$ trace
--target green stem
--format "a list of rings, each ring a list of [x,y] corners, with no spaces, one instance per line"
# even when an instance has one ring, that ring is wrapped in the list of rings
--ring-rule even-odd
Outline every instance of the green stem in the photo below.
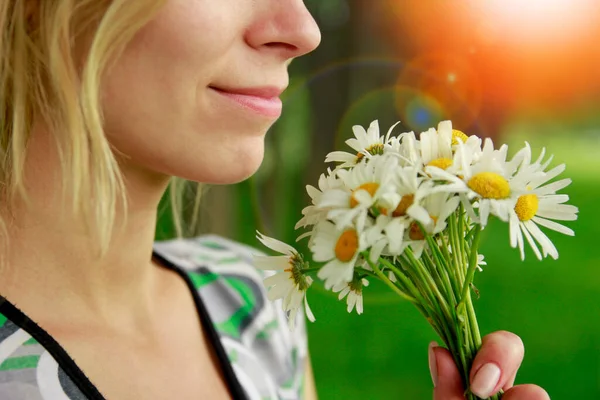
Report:
[[[373,263],[369,258],[368,253],[365,258],[371,267],[380,279],[395,292],[403,298],[411,302],[412,303],[417,304],[417,300],[413,297],[407,294],[402,291],[395,285],[381,271],[377,265],[377,263]]]
[[[475,231],[473,241],[471,248],[469,267],[467,272],[463,286],[461,295],[461,299],[459,305],[464,304],[467,297],[467,293],[470,289],[470,283],[472,283],[475,271],[477,267],[477,253],[479,245],[481,229],[481,225],[475,225]]]

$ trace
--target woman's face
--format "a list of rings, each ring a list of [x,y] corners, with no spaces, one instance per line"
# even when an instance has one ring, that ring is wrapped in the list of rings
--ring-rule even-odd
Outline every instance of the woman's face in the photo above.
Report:
[[[117,151],[125,155],[128,163],[135,168],[207,183],[232,183],[245,179],[256,171],[262,161],[265,133],[281,113],[280,94],[288,84],[287,67],[291,59],[313,51],[321,41],[319,29],[301,0],[167,0],[167,4],[154,19],[135,36],[116,65],[106,77],[102,89],[107,136]]]

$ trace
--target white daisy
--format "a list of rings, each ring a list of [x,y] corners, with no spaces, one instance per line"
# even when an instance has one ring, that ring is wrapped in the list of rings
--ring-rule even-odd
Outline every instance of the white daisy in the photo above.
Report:
[[[477,162],[481,156],[482,150],[481,146],[482,142],[481,138],[475,135],[467,135],[463,132],[457,129],[453,129],[450,121],[445,121],[442,123],[440,123],[440,127],[438,127],[438,131],[442,129],[447,129],[451,130],[451,134],[452,138],[451,142],[453,151],[457,150],[459,146],[459,142],[465,145],[473,156],[473,160]]]
[[[399,165],[404,167],[409,166],[419,166],[421,161],[420,152],[420,143],[416,138],[415,134],[412,132],[403,133],[396,137],[389,138],[384,145],[384,154],[399,157]]]
[[[380,134],[378,121],[374,120],[370,125],[366,131],[362,126],[358,125],[353,126],[354,138],[348,139],[345,143],[355,151],[355,153],[351,153],[340,151],[335,151],[327,154],[325,162],[336,162],[341,163],[337,168],[351,167],[359,163],[366,157],[379,154],[383,154],[384,144],[384,138]]]
[[[420,134],[421,160],[424,165],[446,166],[440,168],[445,169],[452,164],[452,127],[450,121],[443,121],[438,124],[438,129],[431,128],[427,131]]]
[[[359,315],[363,313],[363,302],[362,289],[370,284],[366,278],[358,279],[356,276],[352,281],[347,283],[343,282],[336,285],[332,288],[332,292],[339,292],[338,300],[341,300],[347,296],[347,310],[350,314],[356,306],[356,311]]]
[[[477,254],[477,269],[482,272],[483,271],[482,266],[486,266],[487,264],[487,263],[483,254]],[[451,255],[452,253],[452,246],[449,245],[448,247],[448,251]]]
[[[400,200],[393,185],[394,174],[397,167],[397,159],[393,157],[378,156],[373,158],[367,163],[362,163],[349,170],[343,169],[336,172],[343,183],[342,187],[325,190],[317,207],[322,208],[329,208],[327,217],[335,222],[339,229],[355,225],[360,232],[366,225],[369,212],[374,208],[379,214],[380,210],[394,209]]]
[[[483,271],[482,266],[486,266],[487,264],[487,263],[483,254],[478,254],[477,257],[477,269],[482,272]]]
[[[314,234],[311,249],[314,261],[327,263],[318,271],[318,277],[325,281],[324,285],[327,290],[338,284],[350,282],[353,278],[354,268],[360,252],[364,250],[364,235],[353,228],[337,229],[335,225],[329,221],[323,221],[315,226]]]
[[[481,139],[474,135],[468,136],[461,131],[452,128],[452,121],[441,121],[438,125],[438,129],[431,128],[420,135],[420,155],[423,166],[434,166],[439,168],[445,170],[454,164],[454,153],[459,149],[459,143],[464,145],[471,155],[474,162],[478,161],[481,155]]]
[[[391,213],[387,211],[384,216],[380,216],[373,227],[368,232],[369,243],[374,243],[372,250],[371,248],[372,261],[376,260],[380,253],[393,256],[399,255],[403,252],[407,245],[404,240],[404,232],[410,226],[411,220],[408,211],[409,209],[413,210],[421,208],[421,201],[428,193],[428,187],[422,184],[423,180],[419,175],[420,170],[416,167],[397,168],[394,177],[394,186],[400,200]],[[381,242],[381,238],[377,239],[374,237],[381,231],[386,244]]]
[[[513,209],[519,196],[525,189],[520,180],[512,179],[522,159],[522,153],[518,153],[510,162],[506,161],[507,146],[503,145],[500,149],[494,150],[492,139],[486,138],[480,159],[474,163],[474,154],[463,144],[459,143],[456,156],[460,167],[461,178],[468,188],[467,196],[469,200],[475,200],[478,208],[478,217],[474,214],[473,205],[463,197],[463,202],[472,219],[479,222],[482,227],[486,226],[490,213],[508,223],[510,209]]]
[[[528,143],[526,143],[524,160],[516,176],[522,180],[526,180],[526,175],[534,178],[527,181],[527,192],[519,196],[515,206],[510,212],[510,241],[512,248],[519,247],[521,258],[524,259],[524,236],[539,260],[549,255],[554,259],[558,259],[558,251],[550,239],[540,230],[539,225],[566,235],[573,236],[575,231],[551,220],[570,221],[577,219],[578,208],[572,205],[563,204],[569,200],[568,195],[555,193],[570,184],[572,179],[564,179],[549,183],[548,182],[556,177],[565,170],[565,165],[561,164],[547,172],[544,172],[552,158],[543,163],[544,149],[540,156],[535,162],[531,163],[531,150]],[[541,254],[537,246],[536,242],[541,246]]]
[[[405,239],[405,233],[414,220],[413,215],[429,217],[429,210],[422,205],[424,199],[436,191],[433,182],[424,180],[420,175],[420,170],[415,167],[397,168],[394,178],[394,185],[400,200],[392,211],[387,210],[379,216],[373,225],[366,230],[366,235],[368,246],[372,246],[370,251],[371,261],[375,262],[381,254],[389,256],[399,256],[409,244]]]
[[[327,169],[327,173],[321,174],[318,183],[318,189],[310,185],[306,185],[306,189],[312,201],[312,205],[305,207],[302,211],[303,217],[298,222],[295,227],[295,229],[312,225],[325,218],[329,209],[328,207],[319,207],[318,204],[320,203],[323,193],[328,190],[340,188],[343,186],[343,182],[329,169]]]
[[[282,306],[284,312],[289,312],[288,317],[288,322],[291,329],[293,329],[297,314],[304,300],[305,313],[310,321],[314,322],[315,318],[307,302],[306,292],[313,282],[312,278],[305,276],[302,272],[303,269],[307,268],[307,264],[299,253],[292,247],[278,240],[266,236],[257,231],[257,238],[267,247],[283,255],[279,256],[272,256],[254,255],[254,261],[257,268],[270,271],[280,271],[264,279],[264,284],[268,291],[267,296],[269,300],[274,301],[278,299],[283,299]]]

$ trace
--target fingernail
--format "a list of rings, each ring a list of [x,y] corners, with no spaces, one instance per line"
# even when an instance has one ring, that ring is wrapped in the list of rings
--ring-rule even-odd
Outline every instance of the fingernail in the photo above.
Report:
[[[434,341],[429,344],[428,351],[429,367],[432,380],[434,388],[437,384],[438,377],[437,370],[437,364],[434,350],[433,349],[439,345]]]
[[[479,397],[484,398],[490,397],[493,393],[494,389],[498,383],[501,373],[500,369],[497,365],[492,363],[489,363],[482,366],[478,371],[475,376],[471,385],[471,392]]]

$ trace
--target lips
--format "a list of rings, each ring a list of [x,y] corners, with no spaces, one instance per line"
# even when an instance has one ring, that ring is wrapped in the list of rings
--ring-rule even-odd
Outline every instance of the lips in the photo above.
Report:
[[[282,107],[282,103],[279,97],[284,90],[276,87],[233,88],[210,86],[208,87],[225,98],[234,102],[246,109],[263,116],[271,118],[277,118],[281,115]]]

